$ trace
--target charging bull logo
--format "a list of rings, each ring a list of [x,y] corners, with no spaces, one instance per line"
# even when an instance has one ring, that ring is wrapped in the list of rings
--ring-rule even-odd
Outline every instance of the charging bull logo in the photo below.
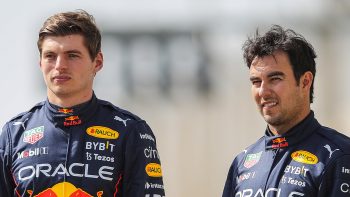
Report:
[[[62,109],[58,109],[58,112],[66,114],[70,114],[73,113],[73,109],[61,108]]]
[[[52,187],[45,190],[34,196],[35,197],[94,197],[80,188],[78,188],[72,184],[68,182],[62,182],[57,184]],[[96,195],[98,197],[102,197],[103,191],[99,191]],[[28,190],[29,195],[32,196],[32,191],[30,190]]]
[[[70,116],[66,118],[65,117],[64,126],[69,126],[80,125],[82,122],[80,118],[79,120],[79,116]]]
[[[273,141],[272,148],[275,149],[279,148],[288,147],[289,144],[288,143],[285,137],[278,137],[280,138],[273,139]]]

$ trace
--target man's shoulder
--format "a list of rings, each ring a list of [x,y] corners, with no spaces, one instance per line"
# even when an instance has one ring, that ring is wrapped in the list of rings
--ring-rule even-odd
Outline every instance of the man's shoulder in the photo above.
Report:
[[[350,137],[349,137],[342,133],[334,129],[327,127],[323,126],[318,129],[317,134],[321,136],[324,140],[332,144],[344,152],[349,153],[350,153]]]
[[[120,120],[131,120],[140,121],[142,120],[140,117],[129,111],[116,106],[110,102],[105,100],[98,99],[98,103],[103,109],[104,110],[111,112],[109,113],[115,114],[115,118],[119,119]]]
[[[8,122],[12,122],[23,121],[28,118],[28,116],[34,112],[35,111],[42,108],[44,106],[45,102],[46,101],[41,101],[43,102],[40,102],[34,105],[33,107],[26,111],[22,112],[11,118]]]
[[[265,150],[265,140],[264,136],[263,136],[253,143],[247,147],[241,152],[236,156],[236,159],[241,159],[245,157],[245,155],[250,154],[261,154],[259,153]]]

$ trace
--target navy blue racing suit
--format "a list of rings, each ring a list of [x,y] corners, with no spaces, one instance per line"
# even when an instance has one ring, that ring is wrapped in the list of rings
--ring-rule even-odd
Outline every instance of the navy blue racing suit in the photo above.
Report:
[[[151,130],[145,121],[127,111],[121,109],[106,101],[100,100],[94,95],[89,102],[70,108],[61,108],[50,103],[46,100],[38,104],[28,111],[19,115],[6,123],[2,130],[0,140],[0,197],[21,196],[52,197],[69,196],[86,197],[90,196],[109,197],[165,197],[159,156],[156,146],[156,139]]]
[[[310,197],[339,197],[350,196],[350,139],[334,130],[320,125],[314,117],[314,113],[310,111],[310,114],[302,121],[285,134],[275,136],[267,129],[265,135],[256,142],[241,153],[235,158],[230,168],[222,196],[225,197],[297,197],[301,196]]]

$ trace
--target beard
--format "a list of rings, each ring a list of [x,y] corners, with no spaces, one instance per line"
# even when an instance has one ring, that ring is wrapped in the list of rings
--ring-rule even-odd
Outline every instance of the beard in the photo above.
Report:
[[[301,99],[296,98],[293,103],[291,103],[286,107],[282,107],[280,102],[276,109],[271,110],[267,110],[265,111],[261,108],[260,111],[264,119],[268,124],[268,125],[273,127],[279,132],[283,133],[288,131],[289,130],[305,118],[305,107]]]

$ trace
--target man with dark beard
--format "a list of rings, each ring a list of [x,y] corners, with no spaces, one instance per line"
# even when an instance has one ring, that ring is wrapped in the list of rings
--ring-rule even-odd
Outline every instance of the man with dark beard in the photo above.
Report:
[[[264,136],[237,156],[231,165],[223,192],[223,197],[251,197],[260,196],[267,197],[274,196],[278,197],[303,196],[314,197],[318,196],[333,197],[350,196],[350,139],[335,130],[320,125],[314,116],[314,112],[310,109],[310,105],[313,101],[313,85],[316,71],[315,62],[316,55],[312,46],[300,35],[289,29],[286,30],[279,26],[275,25],[264,35],[257,34],[246,41],[243,47],[245,60],[250,71],[251,88],[253,97],[262,116],[267,123],[267,127]]]

